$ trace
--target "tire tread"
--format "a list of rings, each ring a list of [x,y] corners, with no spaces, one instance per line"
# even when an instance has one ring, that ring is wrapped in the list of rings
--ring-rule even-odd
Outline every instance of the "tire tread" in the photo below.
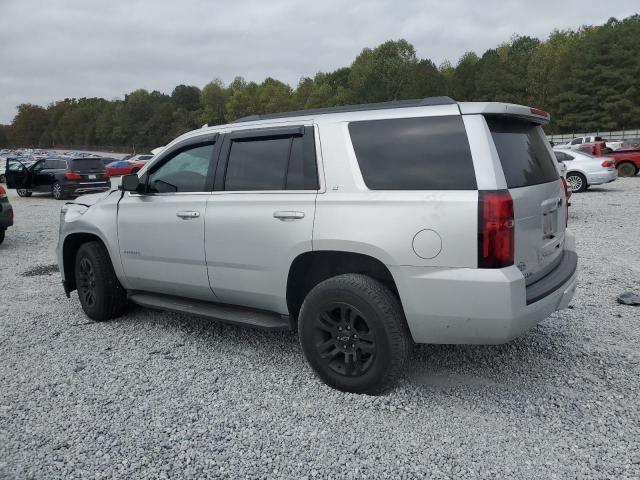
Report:
[[[93,261],[96,274],[101,276],[104,287],[102,293],[104,296],[102,303],[102,307],[96,311],[89,311],[82,305],[84,311],[90,318],[96,321],[103,321],[119,317],[124,313],[127,303],[127,294],[117,278],[109,255],[104,245],[98,241],[91,241],[82,245],[78,251],[76,258],[76,265],[81,254],[86,253]]]

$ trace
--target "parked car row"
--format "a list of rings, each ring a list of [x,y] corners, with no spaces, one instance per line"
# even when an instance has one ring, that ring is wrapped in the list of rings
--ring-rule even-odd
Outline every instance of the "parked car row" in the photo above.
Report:
[[[121,160],[111,157],[106,157],[95,154],[80,152],[67,152],[63,153],[51,151],[30,149],[22,150],[0,150],[0,180],[10,188],[15,188],[20,197],[29,197],[35,192],[50,192],[54,198],[61,200],[83,194],[105,191],[110,188],[109,177],[125,175],[138,172],[153,155],[147,154],[131,156],[128,160]]]
[[[599,136],[588,136],[586,137],[578,137],[566,144],[552,144],[554,149],[575,150],[599,157],[606,156],[612,158],[618,171],[618,176],[625,177],[636,176],[640,170],[640,138],[634,138],[616,142],[608,141]]]

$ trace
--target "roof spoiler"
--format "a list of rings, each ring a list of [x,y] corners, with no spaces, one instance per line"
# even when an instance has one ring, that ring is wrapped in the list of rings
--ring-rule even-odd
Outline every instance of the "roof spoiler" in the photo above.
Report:
[[[517,117],[531,121],[538,124],[547,124],[550,120],[550,114],[543,110],[536,108],[521,105],[496,102],[460,102],[459,105],[460,110],[463,115],[468,114],[496,115],[503,116]]]

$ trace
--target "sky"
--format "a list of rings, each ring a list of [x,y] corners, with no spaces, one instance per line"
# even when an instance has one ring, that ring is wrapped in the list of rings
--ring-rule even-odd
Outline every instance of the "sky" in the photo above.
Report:
[[[170,93],[177,84],[202,86],[217,77],[227,84],[237,75],[258,82],[269,76],[286,82],[295,87],[301,77],[350,65],[362,48],[374,47],[387,40],[404,38],[414,45],[418,58],[430,58],[438,65],[446,59],[454,64],[466,50],[480,54],[517,34],[545,38],[555,29],[576,29],[582,25],[605,23],[610,16],[620,19],[640,11],[638,0],[566,0],[344,0],[228,0],[224,2],[213,0],[0,0],[0,123],[10,123],[20,103],[32,103],[45,106],[56,100],[96,96],[114,100],[138,88]]]

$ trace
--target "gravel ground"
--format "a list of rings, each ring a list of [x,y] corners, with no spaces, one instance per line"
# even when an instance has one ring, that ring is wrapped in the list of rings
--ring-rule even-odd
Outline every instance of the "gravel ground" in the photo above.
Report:
[[[66,300],[53,264],[60,204],[43,195],[21,200],[10,193],[17,220],[0,249],[0,478],[230,478],[301,477],[560,478],[640,478],[640,307],[617,305],[616,296],[627,290],[640,290],[640,178],[629,178],[573,196],[570,225],[578,237],[581,285],[570,309],[555,314],[525,336],[502,346],[418,346],[399,386],[384,396],[374,397],[340,393],[321,384],[307,366],[294,333],[266,333],[209,322],[190,317],[135,308],[117,321],[91,324],[83,314],[76,296]]]

